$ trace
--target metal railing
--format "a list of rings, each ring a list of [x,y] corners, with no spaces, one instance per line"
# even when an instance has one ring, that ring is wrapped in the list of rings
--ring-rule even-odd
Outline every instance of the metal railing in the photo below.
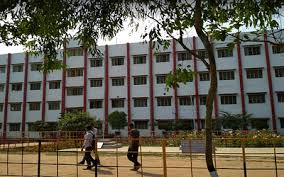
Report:
[[[108,171],[112,173],[112,176],[124,176],[128,173],[128,169],[132,168],[132,164],[126,159],[127,145],[129,139],[117,137],[109,140],[119,143],[123,146],[122,148],[104,149],[98,149],[98,153],[103,166],[96,168],[92,171],[83,171],[78,164],[79,160],[83,154],[79,150],[82,143],[82,138],[74,138],[75,134],[70,133],[68,136],[58,136],[55,138],[51,138],[44,133],[41,139],[35,138],[6,139],[0,146],[0,176],[67,176],[72,171],[73,176],[104,176]],[[245,177],[250,177],[257,176],[261,173],[267,172],[272,177],[279,177],[279,173],[284,170],[284,148],[282,148],[284,140],[282,137],[277,137],[268,139],[264,138],[236,138],[214,137],[213,159],[215,166],[219,173],[235,172]],[[202,138],[179,135],[171,138],[140,138],[139,161],[142,165],[140,170],[134,175],[139,176],[148,176],[152,173],[158,175],[166,177],[171,177],[181,171],[185,173],[181,176],[188,176],[192,177],[202,172],[206,173],[206,169],[204,151],[205,142]],[[266,149],[260,148],[266,145]]]

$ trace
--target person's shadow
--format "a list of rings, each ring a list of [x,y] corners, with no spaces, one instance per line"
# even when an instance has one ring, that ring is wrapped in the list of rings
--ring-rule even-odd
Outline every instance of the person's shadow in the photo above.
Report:
[[[163,175],[157,174],[146,172],[143,171],[143,176],[156,177],[163,177]],[[142,174],[142,172],[141,171],[137,171],[138,174]]]

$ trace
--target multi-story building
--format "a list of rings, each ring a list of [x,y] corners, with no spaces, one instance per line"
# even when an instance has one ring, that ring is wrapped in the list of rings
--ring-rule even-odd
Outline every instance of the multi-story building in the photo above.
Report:
[[[207,69],[201,61],[184,50],[177,42],[173,41],[168,49],[153,47],[148,43],[130,43],[97,47],[102,55],[93,56],[74,41],[71,41],[64,50],[60,51],[58,56],[67,66],[67,70],[57,70],[44,75],[39,69],[43,61],[42,57],[29,55],[25,53],[7,54],[0,56],[0,123],[1,132],[24,132],[29,130],[29,123],[39,120],[50,122],[57,122],[60,113],[77,110],[86,111],[104,122],[105,131],[109,132],[113,131],[108,124],[108,114],[116,110],[123,111],[128,114],[128,121],[135,122],[142,135],[150,135],[153,130],[160,131],[172,121],[178,120],[184,124],[187,129],[204,129],[205,108],[206,96],[208,91],[210,79]],[[224,42],[218,41],[213,42],[215,50],[218,74],[218,92],[214,102],[214,117],[218,117],[220,111],[224,111],[232,113],[251,113],[253,118],[266,124],[272,129],[284,134],[284,47],[272,45],[268,42],[250,42],[238,44],[232,49],[226,48],[229,40]],[[185,85],[181,84],[179,88],[166,90],[165,79],[166,74],[175,70],[180,65],[184,67],[188,66],[198,74],[193,79]],[[200,55],[208,56],[199,38],[194,37],[185,39],[185,44]],[[128,132],[126,127],[124,133]]]

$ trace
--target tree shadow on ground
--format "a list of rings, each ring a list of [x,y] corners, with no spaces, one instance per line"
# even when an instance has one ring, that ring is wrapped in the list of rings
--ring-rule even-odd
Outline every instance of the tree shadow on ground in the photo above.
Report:
[[[156,177],[163,177],[163,175],[157,174],[146,172],[143,171],[143,176]],[[141,171],[137,171],[137,173],[142,175],[142,172]]]

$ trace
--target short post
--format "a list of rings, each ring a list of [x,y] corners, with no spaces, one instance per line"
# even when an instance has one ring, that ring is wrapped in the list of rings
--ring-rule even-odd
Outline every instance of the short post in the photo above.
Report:
[[[40,177],[40,170],[41,156],[41,140],[38,140],[38,177]]]
[[[143,177],[143,166],[142,153],[141,139],[142,138],[138,138],[140,139],[139,143],[140,141],[139,145],[140,143],[139,148],[140,146],[140,156],[141,170],[141,177]],[[143,140],[143,142],[144,142],[144,141]]]
[[[119,174],[118,171],[119,173],[118,166],[118,147],[116,147],[116,169],[117,177],[119,176]],[[116,138],[116,142],[119,142],[117,140],[117,136]]]
[[[163,160],[163,177],[167,177],[167,170],[166,155],[166,142],[167,144],[166,140],[163,140],[162,142],[162,146]]]
[[[246,160],[245,151],[245,145],[243,139],[242,139],[241,143],[242,141],[242,151],[243,163],[244,177],[247,177]]]
[[[190,165],[191,173],[191,177],[193,177],[193,168],[192,164],[193,166],[192,161],[192,142],[190,138],[189,142],[189,146],[190,158]]]
[[[275,173],[276,177],[278,177],[278,173],[277,160],[276,150],[275,143],[275,139],[273,139],[273,143],[274,155],[275,171]]]

